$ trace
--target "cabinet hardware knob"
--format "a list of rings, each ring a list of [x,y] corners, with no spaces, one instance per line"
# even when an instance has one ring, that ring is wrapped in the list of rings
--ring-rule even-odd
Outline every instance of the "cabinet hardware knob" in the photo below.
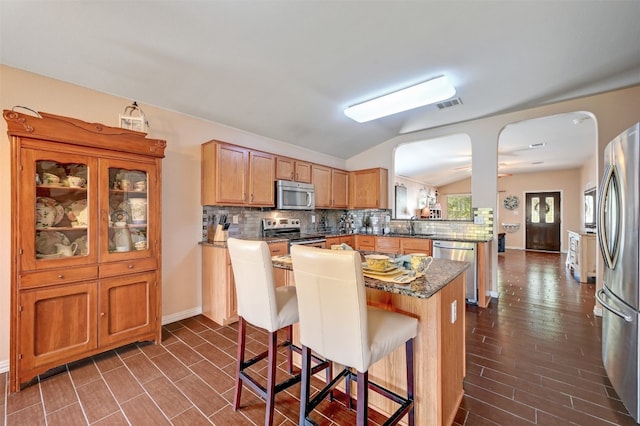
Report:
[[[129,269],[133,269],[134,267],[134,265],[133,264],[129,264],[128,267]]]
[[[63,279],[64,277],[64,275],[63,274],[59,274],[57,277],[60,279]]]
[[[103,313],[102,311],[100,314],[101,317],[104,317],[105,315],[104,311]]]

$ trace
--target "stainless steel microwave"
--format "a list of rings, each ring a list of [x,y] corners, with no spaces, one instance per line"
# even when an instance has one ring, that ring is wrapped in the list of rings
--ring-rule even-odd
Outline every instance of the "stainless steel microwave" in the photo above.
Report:
[[[281,180],[276,180],[275,185],[276,209],[285,210],[315,210],[315,198],[314,185],[312,184],[289,181]]]

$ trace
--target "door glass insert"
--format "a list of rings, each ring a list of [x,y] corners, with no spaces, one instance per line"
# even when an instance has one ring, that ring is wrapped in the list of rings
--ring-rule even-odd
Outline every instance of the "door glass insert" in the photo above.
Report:
[[[64,163],[46,160],[36,161],[35,237],[36,259],[43,259],[67,258],[77,256],[87,256],[89,252],[88,229],[90,215],[88,201],[88,168],[87,164],[69,163]]]
[[[545,222],[548,223],[554,223],[554,197],[546,197],[545,200],[545,206],[544,204],[545,212]]]
[[[532,208],[531,213],[531,221],[534,223],[539,223],[540,221],[539,206],[540,202],[540,198],[538,197],[532,197],[531,200],[531,204]]]
[[[147,194],[148,184],[148,177],[145,171],[118,168],[109,168],[109,207],[110,211],[109,226],[109,252],[122,252],[147,250],[148,214],[148,198]]]

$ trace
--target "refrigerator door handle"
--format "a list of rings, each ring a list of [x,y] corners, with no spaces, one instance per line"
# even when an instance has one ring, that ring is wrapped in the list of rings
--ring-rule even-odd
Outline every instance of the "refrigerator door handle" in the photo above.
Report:
[[[603,258],[609,269],[614,269],[617,260],[618,248],[618,235],[609,235],[605,222],[606,201],[610,191],[613,191],[612,181],[616,178],[616,173],[613,165],[609,165],[606,170],[600,188],[600,197],[598,205],[597,227],[598,231],[598,238]],[[609,246],[609,242],[610,238],[614,238],[613,252]]]
[[[605,301],[606,296],[604,288],[600,288],[595,295],[597,300],[601,305],[614,314],[625,320],[626,322],[631,323],[632,321],[632,317],[616,309],[610,305]]]

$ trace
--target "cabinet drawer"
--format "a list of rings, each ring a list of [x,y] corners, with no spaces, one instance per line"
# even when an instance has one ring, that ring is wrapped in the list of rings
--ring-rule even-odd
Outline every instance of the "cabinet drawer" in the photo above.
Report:
[[[373,236],[367,236],[357,235],[356,238],[356,244],[358,248],[358,249],[373,250],[375,249],[375,237]]]
[[[425,253],[428,255],[432,255],[432,241],[430,240],[415,238],[402,238],[401,241],[402,254],[419,253]]]
[[[106,277],[115,276],[153,270],[157,269],[156,258],[146,258],[148,259],[143,259],[110,263],[111,264],[104,264],[100,266],[99,275],[101,278]]]
[[[98,275],[98,269],[95,265],[91,267],[70,268],[51,270],[46,271],[25,273],[20,276],[20,287],[21,289],[68,283],[73,282],[93,280],[97,279]]]
[[[380,252],[393,253],[400,253],[400,239],[393,237],[376,237],[375,240],[375,250]]]
[[[288,242],[278,242],[276,243],[269,243],[268,246],[272,257],[273,256],[279,256],[286,255],[288,252]]]

